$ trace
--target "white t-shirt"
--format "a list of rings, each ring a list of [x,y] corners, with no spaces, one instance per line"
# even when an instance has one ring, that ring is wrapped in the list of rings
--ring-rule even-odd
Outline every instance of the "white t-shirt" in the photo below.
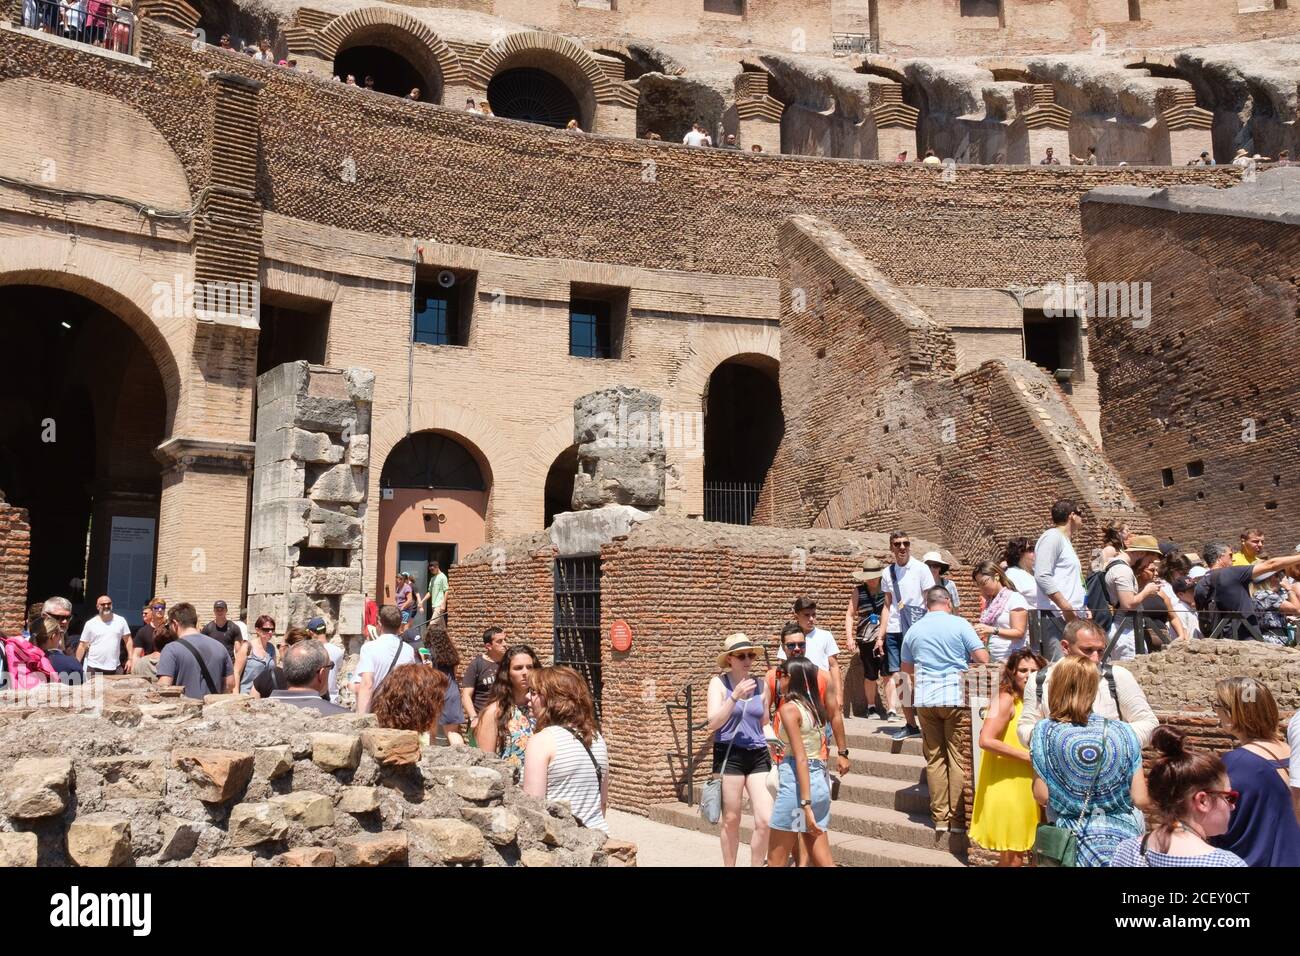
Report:
[[[1026,633],[1017,639],[1013,640],[995,635],[989,636],[988,649],[991,661],[996,662],[1004,661],[1014,652],[1026,646],[1028,628],[1026,625]],[[1029,605],[1024,596],[1017,591],[1012,592],[993,626],[1000,629],[1008,629],[1012,627],[1011,612],[1018,610],[1028,610]]]
[[[1289,764],[1289,770],[1290,786],[1295,789],[1300,789],[1300,710],[1288,722],[1287,738],[1291,753]]]
[[[402,641],[396,634],[381,634],[379,638],[364,644],[361,649],[357,667],[353,675],[353,684],[359,684],[364,673],[373,673],[372,690],[377,689],[393,667],[415,662],[415,652],[411,645]],[[396,654],[396,664],[392,663]],[[401,651],[397,650],[400,643]]]
[[[1018,566],[1007,568],[1005,574],[1026,601],[1026,607],[1036,607],[1038,598],[1037,587],[1032,574]]]
[[[535,733],[534,738],[549,734],[554,744],[555,753],[547,769],[547,801],[567,801],[572,812],[587,828],[609,831],[601,806],[601,792],[592,756],[599,765],[603,776],[607,777],[609,764],[608,750],[604,738],[597,733],[591,745],[591,755],[575,735],[563,727],[551,726]]]
[[[900,595],[902,604],[914,608],[913,620],[918,620],[925,612],[924,592],[935,584],[931,570],[916,558],[911,558],[904,567],[892,562],[888,565],[882,578],[882,590],[890,597],[891,605],[887,634],[902,634],[902,616],[898,605]],[[897,582],[897,594],[895,590],[895,575]]]
[[[815,627],[812,632],[806,636],[806,644],[804,656],[821,670],[828,671],[830,667],[829,660],[830,656],[838,654],[839,650],[830,631]],[[778,659],[784,660],[787,656],[782,646],[778,651]]]
[[[1133,659],[1136,655],[1134,625],[1134,615],[1120,611],[1118,601],[1120,593],[1136,594],[1139,590],[1135,575],[1130,565],[1126,563],[1115,563],[1105,574],[1105,581],[1108,600],[1112,600],[1115,613],[1108,635],[1108,639],[1119,635],[1110,659],[1115,660]]]
[[[1080,562],[1072,543],[1056,526],[1044,532],[1037,541],[1035,548],[1036,560],[1034,577],[1039,586],[1036,595],[1036,605],[1039,610],[1051,610],[1059,613],[1059,608],[1047,596],[1052,593],[1059,593],[1071,608],[1078,610],[1084,607],[1085,595]]]
[[[81,640],[88,648],[84,661],[86,666],[99,670],[115,671],[121,664],[120,656],[123,637],[130,634],[129,626],[123,617],[113,613],[111,620],[107,623],[98,615],[86,622],[82,629]]]
[[[338,680],[339,666],[345,655],[343,648],[327,640],[324,645],[330,660],[333,665],[329,673],[328,691],[331,701],[337,703],[339,699]]]
[[[1203,636],[1199,628],[1199,618],[1195,609],[1176,597],[1175,604],[1179,619],[1188,638],[1199,638]]]
[[[691,130],[683,137],[683,143],[690,146],[698,147],[703,146],[709,142],[709,137],[704,133],[695,130]]]

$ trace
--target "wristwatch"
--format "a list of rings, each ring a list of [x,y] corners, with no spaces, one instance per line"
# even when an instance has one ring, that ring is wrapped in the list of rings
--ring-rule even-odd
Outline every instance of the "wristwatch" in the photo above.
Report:
[[[849,757],[850,753],[848,749],[846,749],[837,751],[838,755],[845,758]]]
[[[808,799],[803,800],[799,801],[799,808],[807,807],[811,807],[812,801]]]

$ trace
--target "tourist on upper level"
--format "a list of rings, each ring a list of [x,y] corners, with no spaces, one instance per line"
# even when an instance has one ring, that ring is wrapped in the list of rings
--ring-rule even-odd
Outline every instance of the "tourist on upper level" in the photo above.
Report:
[[[1252,160],[1247,150],[1243,148],[1237,149],[1233,160],[1232,165],[1245,168],[1252,166]]]
[[[86,0],[59,0],[59,33],[66,37],[79,40],[82,36],[85,24],[86,8]]]
[[[1047,147],[1043,159],[1039,161],[1039,165],[1060,165],[1060,161],[1054,155],[1054,151],[1052,147]]]
[[[476,101],[471,97],[466,99],[465,111],[475,113],[479,112]]]
[[[1158,722],[1140,686],[1128,670],[1107,660],[1103,667],[1101,659],[1108,642],[1107,636],[1094,621],[1078,618],[1066,627],[1061,640],[1063,658],[1080,657],[1090,660],[1102,675],[1091,710],[1104,717],[1121,720],[1131,725],[1141,744],[1145,745]],[[1056,664],[1050,664],[1045,670],[1041,670],[1025,691],[1023,708],[1017,726],[1018,738],[1028,747],[1034,725],[1042,718],[1039,701],[1046,701],[1046,695]]]
[[[897,154],[895,161],[899,163],[904,163],[908,161],[908,150],[903,150]]]
[[[1279,151],[1277,162],[1278,166],[1288,166],[1292,165],[1289,155],[1289,150],[1284,149]]]
[[[1250,587],[1254,579],[1266,577],[1278,571],[1300,569],[1300,553],[1258,561],[1252,564],[1233,566],[1230,546],[1220,542],[1210,542],[1201,553],[1209,572],[1198,580],[1195,592],[1196,607],[1201,616],[1201,631],[1206,636],[1214,636],[1216,627],[1221,627],[1217,636],[1239,639],[1259,638],[1259,619]]]
[[[110,7],[112,20],[105,45],[117,53],[130,54],[130,40],[134,18],[132,0],[122,0],[114,7]]]
[[[459,654],[444,625],[435,621],[426,626],[419,655],[421,660],[446,676],[453,691],[446,694],[440,724],[450,746],[459,746],[465,743],[462,733],[466,720],[457,675],[460,662]]]
[[[254,681],[260,673],[273,667],[276,662],[276,647],[272,640],[276,627],[274,619],[265,614],[258,617],[250,634],[250,641],[240,642],[235,649],[234,670],[237,685],[240,693],[251,693]]]
[[[86,7],[86,19],[81,41],[95,45],[103,44],[106,39],[111,43],[110,25],[113,19],[113,6],[106,0],[87,0]]]
[[[269,38],[264,37],[259,40],[255,59],[261,62],[270,63],[274,63],[275,59]]]
[[[565,130],[568,132],[575,132],[579,133],[583,132],[576,119],[570,119],[566,125]]]
[[[532,671],[530,703],[537,727],[526,748],[523,781],[523,792],[550,801],[567,801],[572,813],[588,828],[609,831],[604,814],[608,803],[608,749],[599,729],[590,693],[583,678],[572,668],[557,666]]]
[[[986,603],[974,628],[976,633],[986,645],[991,662],[1006,661],[1012,654],[1028,646],[1028,602],[1002,570],[992,562],[987,561],[980,564],[973,570],[972,577]]]
[[[357,86],[355,75],[348,74],[345,81],[345,85],[352,86]]]
[[[935,166],[942,165],[942,162],[933,149],[927,149],[921,163],[925,165],[930,165]]]
[[[1198,166],[1212,166],[1216,165],[1215,161],[1208,151],[1202,151],[1194,164]]]
[[[480,102],[480,114],[488,116],[493,116],[494,114],[489,101],[485,100]]]
[[[228,604],[222,600],[214,601],[213,612],[213,619],[206,623],[202,630],[204,634],[217,640],[225,646],[233,663],[237,646],[241,643],[243,635],[236,621],[231,620],[228,616]]]
[[[959,722],[965,711],[964,675],[970,663],[988,663],[989,655],[981,640],[968,622],[952,613],[951,596],[945,587],[935,585],[925,592],[927,613],[909,629],[903,641],[901,656],[902,671],[914,680],[914,706],[920,726],[930,799],[930,810],[936,832],[964,832],[961,797],[964,781],[958,737]]]
[[[504,628],[492,626],[485,629],[482,636],[483,652],[475,657],[461,677],[459,686],[463,709],[469,718],[469,731],[472,736],[478,727],[480,711],[491,701],[498,671],[508,646],[508,641]]]
[[[491,699],[479,714],[476,738],[478,749],[501,756],[515,772],[516,777],[521,774],[527,743],[535,729],[535,721],[528,703],[529,678],[532,672],[542,665],[530,645],[521,644],[508,647],[497,671]]]
[[[1242,532],[1240,539],[1240,547],[1232,556],[1232,566],[1242,566],[1252,564],[1260,560],[1264,549],[1265,539],[1262,531],[1257,528],[1251,528]]]
[[[1146,824],[1139,809],[1148,803],[1139,740],[1130,724],[1098,715],[1093,709],[1101,676],[1096,666],[1084,656],[1070,656],[1051,666],[1053,678],[1047,690],[1048,717],[1034,726],[1029,746],[1034,774],[1033,791],[1037,803],[1050,809],[1055,827],[1070,830],[1077,840],[1077,865],[1081,867],[1105,867],[1122,841],[1143,834]]]
[[[418,732],[422,746],[431,746],[436,738],[446,697],[455,693],[444,674],[435,669],[413,663],[398,665],[383,682],[375,696],[371,710],[375,715],[380,727]]]
[[[220,37],[218,45],[220,49],[234,51],[231,41],[231,38],[229,34],[224,34]]]
[[[1027,647],[1022,647],[1009,655],[999,670],[1000,684],[998,694],[984,718],[978,742],[982,752],[970,831],[971,839],[980,846],[1000,853],[999,867],[1014,867],[1022,865],[1024,853],[1033,847],[1040,812],[1032,792],[1033,778],[1030,753],[1018,740],[1016,725],[1022,710],[1025,687],[1047,662]]]
[[[797,841],[802,842],[808,864],[820,867],[834,866],[827,833],[830,821],[831,797],[828,776],[820,754],[828,713],[817,690],[818,668],[806,658],[792,657],[778,669],[777,686],[780,703],[774,728],[784,754],[778,768],[778,790],[771,812],[768,858],[769,867],[785,867]]]
[[[112,598],[102,594],[96,601],[97,616],[88,620],[83,627],[81,640],[77,649],[77,656],[81,660],[88,674],[115,674],[120,673],[123,651],[130,660],[131,631],[124,618],[115,613]]]
[[[1213,705],[1222,727],[1236,738],[1238,746],[1224,755],[1222,759],[1228,773],[1231,789],[1239,794],[1238,806],[1227,831],[1211,840],[1214,846],[1233,852],[1251,866],[1300,867],[1300,828],[1288,786],[1291,749],[1279,730],[1279,712],[1275,699],[1266,684],[1252,677],[1233,677],[1216,682]]]
[[[419,101],[421,98],[421,93],[420,88],[414,87],[407,93],[407,99],[413,101]]]
[[[741,812],[744,795],[748,793],[754,824],[750,840],[751,862],[766,859],[768,846],[768,824],[772,808],[772,798],[766,787],[766,778],[772,764],[764,733],[770,701],[765,684],[750,675],[759,650],[746,635],[737,633],[725,639],[717,663],[722,672],[711,677],[708,687],[706,732],[713,735],[713,773],[722,777],[722,809],[720,839],[724,866],[735,867],[740,837]]]
[[[366,89],[374,91],[375,86],[375,82],[373,77],[369,75],[366,75],[363,80],[363,84]]]
[[[925,592],[935,584],[931,570],[910,554],[911,540],[905,531],[895,530],[890,533],[889,543],[893,558],[883,577],[885,598],[879,642],[885,650],[885,688],[886,706],[889,719],[896,719],[901,685],[905,726],[891,736],[896,740],[922,735],[913,706],[909,679],[902,675],[901,660],[903,641],[908,629],[925,614]]]
[[[1247,864],[1237,854],[1212,846],[1207,840],[1224,834],[1228,830],[1239,796],[1231,787],[1227,771],[1220,757],[1216,753],[1187,747],[1182,732],[1161,724],[1153,734],[1151,744],[1158,754],[1145,775],[1150,803],[1160,822],[1156,828],[1144,836],[1134,836],[1119,844],[1110,862],[1111,867],[1243,867]]]
[[[837,770],[842,775],[849,771],[848,753],[842,715],[840,705],[843,699],[842,682],[838,658],[838,646],[830,631],[817,627],[817,603],[809,596],[802,596],[794,601],[793,609],[796,623],[804,637],[806,644],[803,655],[826,674],[826,683],[823,695],[824,704],[829,716],[826,728],[827,736],[834,739],[838,753]],[[783,641],[777,655],[783,661],[787,655],[787,644]]]
[[[403,623],[401,615],[395,606],[390,604],[382,607],[379,613],[379,637],[362,644],[357,665],[353,673],[353,681],[357,714],[369,713],[373,697],[389,674],[396,668],[406,664],[415,662],[416,654],[411,646],[399,638],[398,633]]]
[[[750,151],[754,153],[759,153],[763,152],[763,147],[759,143],[755,143],[750,146]]]
[[[884,565],[876,558],[865,559],[861,570],[853,572],[854,588],[847,605],[845,627],[846,639],[853,642],[862,663],[865,695],[868,707],[867,716],[887,719],[886,709],[881,705],[879,683],[885,669],[885,651],[879,630],[885,599],[882,583]]]
[[[1085,522],[1082,513],[1070,500],[1055,501],[1051,510],[1053,526],[1041,535],[1035,545],[1034,575],[1038,588],[1036,605],[1037,629],[1042,645],[1037,650],[1051,663],[1062,657],[1061,634],[1068,623],[1087,613],[1084,604],[1085,594],[1081,565],[1072,541]]]
[[[657,132],[649,131],[645,133],[644,139],[651,141],[661,141],[662,137]]]
[[[1071,163],[1078,165],[1094,166],[1098,165],[1095,146],[1088,146],[1086,157],[1080,157],[1070,154]]]
[[[162,648],[156,668],[160,686],[180,685],[184,688],[184,696],[201,701],[208,694],[234,693],[237,685],[234,670],[224,647],[218,642],[200,633],[197,627],[198,615],[193,605],[183,602],[175,605],[168,611],[168,626],[177,637]]]
[[[285,652],[283,666],[283,679],[285,686],[275,688],[265,696],[274,701],[305,709],[313,710],[323,715],[351,713],[347,709],[331,702],[326,698],[330,675],[334,666],[323,646],[317,641],[313,640],[305,630],[291,628],[290,635],[300,631],[305,639],[295,641]],[[386,726],[381,719],[380,726]]]
[[[740,147],[737,143],[735,134],[728,133],[725,138],[722,148],[739,151]]]
[[[1025,537],[1016,537],[1008,540],[1004,553],[1003,564],[1007,578],[1026,601],[1027,606],[1032,609],[1036,607],[1037,597],[1037,586],[1033,574],[1035,559],[1032,541]]]
[[[688,146],[699,147],[711,145],[711,139],[704,130],[702,123],[696,122],[683,138],[682,142]]]
[[[948,575],[950,566],[937,551],[929,551],[921,559],[930,571],[936,586],[944,587],[948,591],[953,608],[960,607],[960,596],[956,585]]]

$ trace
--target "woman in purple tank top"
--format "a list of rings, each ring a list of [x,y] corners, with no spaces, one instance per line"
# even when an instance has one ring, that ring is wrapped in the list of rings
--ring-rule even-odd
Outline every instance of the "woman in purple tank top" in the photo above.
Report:
[[[772,799],[766,787],[766,775],[772,764],[763,729],[769,705],[766,685],[749,675],[759,650],[745,634],[734,634],[726,638],[718,663],[723,672],[711,679],[708,690],[708,720],[705,728],[714,736],[713,773],[722,773],[722,811],[720,839],[725,867],[735,866],[737,856],[743,795],[748,792],[753,820],[753,831],[750,842],[752,861],[766,860]]]

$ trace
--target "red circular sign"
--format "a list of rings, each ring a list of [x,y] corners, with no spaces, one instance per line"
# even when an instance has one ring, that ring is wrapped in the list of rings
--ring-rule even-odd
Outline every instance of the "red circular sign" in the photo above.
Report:
[[[610,632],[610,638],[613,649],[621,653],[629,651],[632,644],[632,630],[625,620],[619,619],[612,624]]]

